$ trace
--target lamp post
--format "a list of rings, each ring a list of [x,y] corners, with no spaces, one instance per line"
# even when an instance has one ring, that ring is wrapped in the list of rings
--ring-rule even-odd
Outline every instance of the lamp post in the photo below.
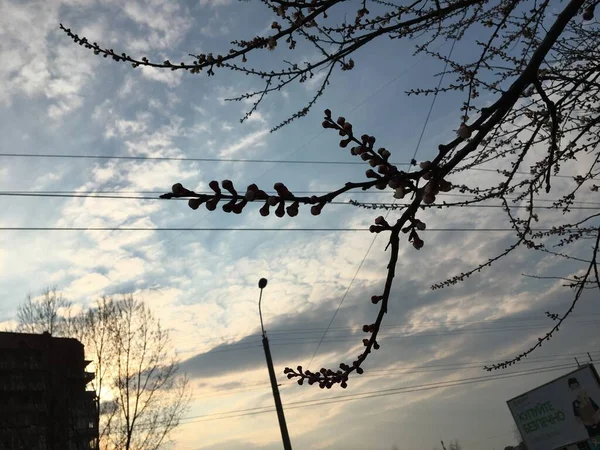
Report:
[[[267,286],[267,279],[261,278],[259,281],[258,286],[260,290],[259,301],[259,313],[261,325],[263,346],[267,363],[271,385],[276,409],[283,442],[284,450],[290,450],[292,449],[284,414],[283,407],[281,401],[277,382],[274,369],[267,336],[264,328],[261,305],[263,289]]]

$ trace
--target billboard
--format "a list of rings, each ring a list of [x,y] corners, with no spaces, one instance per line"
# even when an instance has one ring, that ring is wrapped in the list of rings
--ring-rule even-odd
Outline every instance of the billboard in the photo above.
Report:
[[[507,402],[509,408],[520,431],[528,450],[551,450],[560,449],[569,445],[594,438],[600,438],[600,383],[597,373],[592,365],[586,365],[570,373],[512,399]]]

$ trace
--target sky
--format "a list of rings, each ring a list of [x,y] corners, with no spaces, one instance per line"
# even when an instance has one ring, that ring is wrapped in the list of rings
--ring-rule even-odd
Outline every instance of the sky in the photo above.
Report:
[[[524,363],[490,376],[481,366],[508,358],[531,346],[551,325],[543,311],[566,311],[573,294],[557,280],[528,278],[522,274],[552,276],[577,273],[583,266],[547,254],[521,249],[456,286],[432,292],[430,285],[469,269],[506,249],[515,240],[509,232],[430,231],[425,234],[425,247],[418,252],[402,240],[396,278],[378,352],[368,358],[363,376],[352,377],[347,390],[300,386],[284,377],[283,367],[301,364],[314,370],[352,361],[361,349],[361,325],[372,322],[376,312],[369,298],[382,290],[387,259],[385,238],[362,231],[289,231],[294,228],[366,229],[379,213],[344,204],[328,204],[318,217],[302,207],[297,218],[261,217],[253,204],[238,215],[190,209],[180,200],[0,196],[0,227],[143,227],[148,231],[0,231],[0,326],[12,326],[20,301],[55,284],[76,306],[92,305],[100,296],[134,293],[154,310],[168,329],[194,389],[192,404],[174,438],[174,448],[184,450],[275,449],[282,448],[260,337],[257,281],[264,276],[270,281],[263,298],[263,311],[293,446],[305,449],[371,449],[432,450],[442,440],[460,440],[465,450],[498,449],[516,443],[506,400],[577,367],[574,357],[600,356],[598,330],[600,310],[592,292],[587,292],[559,334]],[[411,160],[432,99],[405,95],[409,88],[436,86],[441,64],[413,53],[415,42],[380,40],[357,53],[355,70],[337,73],[312,113],[274,133],[268,131],[311,99],[322,75],[269,97],[247,122],[239,123],[252,102],[224,100],[262,87],[259,80],[220,70],[213,77],[132,67],[103,59],[75,44],[59,30],[59,22],[95,42],[136,55],[178,61],[191,53],[227,51],[232,40],[267,32],[274,17],[257,1],[59,0],[30,1],[6,0],[0,3],[0,128],[4,156],[0,156],[0,192],[118,192],[122,195],[157,197],[179,181],[192,190],[205,191],[209,181],[231,179],[240,191],[253,182],[266,191],[281,180],[293,191],[332,191],[348,181],[363,181],[365,166],[344,164],[293,164],[285,161],[356,162],[347,150],[339,149],[337,135],[321,128],[322,110],[328,108],[352,121],[355,131],[372,133],[400,164]],[[439,144],[453,139],[460,120],[461,97],[451,93],[438,98],[417,153],[417,161],[433,158]],[[508,221],[497,208],[423,211],[429,228],[507,228]],[[23,157],[24,154],[49,154],[277,160],[281,163],[259,163]],[[450,181],[486,185],[494,182],[494,173],[468,171]],[[290,52],[281,49],[252,56],[251,63],[273,67]],[[392,201],[391,191],[346,194],[338,200]],[[272,231],[159,231],[152,228],[276,228]],[[555,198],[569,187],[569,178],[557,179],[548,198]],[[458,42],[454,54],[458,59],[470,56],[470,42]],[[559,213],[539,214],[548,227],[563,220]],[[299,59],[313,57],[310,49],[296,49]],[[576,174],[582,161],[563,168],[565,173]],[[336,317],[318,350],[318,343],[337,309]],[[574,256],[585,252],[585,242],[570,249]],[[450,43],[440,43],[440,52],[448,52]]]

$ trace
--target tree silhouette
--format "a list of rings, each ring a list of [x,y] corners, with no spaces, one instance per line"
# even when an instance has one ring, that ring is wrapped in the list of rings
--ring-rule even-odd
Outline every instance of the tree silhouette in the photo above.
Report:
[[[179,366],[176,356],[171,349],[169,335],[148,307],[132,295],[127,295],[120,299],[104,297],[94,305],[72,316],[65,314],[65,307],[71,304],[54,288],[46,290],[39,301],[33,300],[29,295],[18,311],[18,329],[39,333],[50,330],[45,324],[51,324],[56,336],[76,338],[84,344],[85,354],[92,362],[90,367],[95,376],[90,385],[96,393],[96,407],[99,412],[96,425],[99,435],[97,450],[156,450],[166,447],[187,408],[190,398],[190,388],[186,377],[179,374]]]
[[[284,369],[288,377],[329,389],[336,383],[346,388],[350,373],[363,373],[362,365],[372,351],[380,348],[377,338],[388,304],[402,239],[406,239],[417,251],[424,246],[426,225],[421,213],[428,208],[452,209],[496,199],[504,209],[514,231],[514,242],[504,251],[468,271],[432,285],[433,290],[448,287],[489,266],[520,246],[584,263],[581,274],[564,278],[574,293],[570,307],[560,313],[547,313],[556,324],[530,348],[513,358],[485,368],[489,370],[505,368],[521,360],[552,337],[575,306],[586,288],[600,288],[600,279],[596,261],[600,240],[599,213],[583,213],[573,205],[577,198],[598,192],[597,178],[600,137],[600,34],[593,13],[600,0],[572,0],[559,3],[543,0],[445,0],[416,0],[399,5],[383,0],[362,1],[322,0],[304,1],[264,0],[268,14],[276,15],[271,34],[233,41],[234,47],[225,52],[194,55],[189,63],[155,62],[103,47],[60,26],[75,42],[101,56],[134,65],[213,76],[221,69],[262,78],[265,87],[255,92],[248,92],[230,100],[255,99],[242,121],[255,112],[266,95],[311,78],[321,70],[325,75],[309,103],[274,127],[274,131],[309,112],[337,71],[348,71],[360,64],[355,52],[380,38],[404,40],[420,37],[426,40],[415,50],[447,63],[447,74],[455,79],[437,88],[413,88],[407,95],[428,95],[456,91],[464,96],[455,136],[441,143],[428,161],[411,161],[411,171],[404,171],[390,161],[391,151],[375,145],[376,137],[359,131],[343,117],[336,118],[326,109],[322,126],[340,135],[339,145],[369,165],[365,181],[352,181],[322,196],[295,196],[284,183],[275,183],[273,196],[253,184],[238,191],[231,180],[209,182],[212,194],[198,194],[177,183],[162,198],[189,198],[189,206],[196,210],[203,204],[212,212],[221,203],[224,212],[239,214],[252,202],[264,203],[259,214],[296,217],[302,205],[310,208],[311,215],[319,215],[338,195],[355,190],[386,189],[396,199],[405,202],[384,206],[399,212],[392,222],[378,216],[369,231],[387,235],[389,256],[384,288],[369,299],[379,308],[373,322],[364,326],[364,349],[351,364],[341,363],[338,368],[313,371],[301,367]],[[284,57],[279,68],[273,71],[249,65],[253,55],[264,50],[287,56],[304,44],[316,48],[318,56],[310,61]],[[446,40],[459,41],[476,34],[478,52],[471,52],[467,61],[441,55],[435,45]],[[475,168],[494,171],[501,180],[491,186],[468,185],[464,173]],[[593,243],[588,259],[572,257],[566,249],[589,238]],[[543,227],[548,219],[538,213],[546,209],[563,213],[561,224]],[[452,203],[439,201],[440,194],[452,191],[470,195],[470,199]],[[544,195],[551,191],[560,197],[549,205],[544,203]],[[562,168],[576,163],[577,174],[566,176]],[[568,181],[559,189],[552,187],[558,177]],[[354,202],[358,207],[375,208],[371,205]],[[353,11],[351,21],[346,19],[348,11]]]

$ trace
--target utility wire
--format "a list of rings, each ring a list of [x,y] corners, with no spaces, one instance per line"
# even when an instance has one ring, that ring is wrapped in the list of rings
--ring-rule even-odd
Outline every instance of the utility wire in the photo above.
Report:
[[[421,368],[417,367],[373,370],[360,376],[363,377],[390,377],[390,374],[408,375],[432,373],[451,371],[460,371],[474,369],[481,369],[484,364],[488,364],[497,361],[472,361],[474,362],[458,364],[453,367],[425,367]],[[266,389],[271,383],[253,383],[243,384],[239,386],[219,389],[212,389],[206,394],[192,395],[192,399],[197,401],[210,398],[242,394],[249,392]],[[551,362],[556,362],[569,360],[572,361],[575,356],[579,356],[579,354],[573,354],[558,358],[546,357],[544,361],[522,361],[519,365],[528,364],[541,364]],[[286,382],[286,387],[293,386],[287,378],[279,378],[277,381],[281,384]],[[588,352],[595,357],[600,353],[600,352]],[[536,370],[544,367],[534,367],[527,370]],[[588,351],[580,354],[587,357]]]
[[[384,396],[397,395],[421,391],[473,384],[539,374],[562,370],[572,367],[575,363],[569,364],[551,366],[506,374],[491,375],[478,377],[465,378],[440,382],[416,385],[397,388],[387,389],[337,396],[320,400],[311,400],[286,403],[286,410],[359,400],[374,398]],[[187,421],[180,424],[185,424],[211,420],[215,420],[228,419],[250,415],[274,412],[275,408],[268,406],[244,409],[232,410],[223,412],[192,416],[182,418]]]
[[[68,193],[64,191],[60,193],[48,192],[18,192],[0,191],[0,197],[63,198],[84,198],[134,200],[169,201],[174,200],[187,201],[189,198],[178,198],[166,199],[158,197],[107,194],[100,192],[95,192],[83,193],[75,191]],[[455,205],[447,205],[443,203],[424,205],[428,208],[456,207],[465,208],[489,208],[504,209],[505,205],[489,205],[477,204]],[[379,206],[392,208],[411,205],[408,203],[367,202],[362,203],[366,206]],[[600,208],[600,202],[597,207],[588,207],[568,206],[572,210],[596,210]],[[563,209],[563,206],[534,206],[533,209],[545,209],[552,210]],[[328,204],[356,206],[349,201],[332,201]],[[525,205],[509,205],[510,208],[517,209],[530,209],[530,207]],[[267,201],[265,200],[256,200],[257,203]]]
[[[282,231],[297,232],[369,232],[369,228],[269,228],[233,227],[229,228],[223,227],[183,227],[179,228],[175,227],[71,227],[15,227],[6,226],[0,227],[0,231],[237,231],[260,232],[278,232]],[[425,232],[500,232],[515,231],[511,228],[430,228],[422,231]],[[566,228],[562,231],[584,231],[593,230],[596,228],[591,227],[589,228]],[[538,228],[529,230],[533,232],[548,232],[554,230],[553,228]]]
[[[170,157],[166,156],[162,157],[121,155],[93,155],[49,153],[0,153],[0,157],[11,158],[66,159],[109,160],[152,161],[173,161],[196,162],[231,163],[270,164],[325,165],[354,166],[360,165],[365,166],[364,161],[342,161],[320,160],[290,160],[223,158],[174,157]],[[470,168],[465,171],[479,171],[492,172],[501,174],[503,169],[478,168]],[[558,178],[574,178],[575,175],[556,174],[552,176]],[[423,127],[416,149],[418,149],[424,135],[425,127]],[[518,171],[514,174],[531,176],[530,172]],[[399,165],[410,165],[410,162],[393,162],[390,164]],[[431,107],[426,120],[428,122],[432,111]],[[412,159],[416,157],[416,150]],[[304,146],[311,142],[309,140]],[[436,92],[433,103],[434,105]]]
[[[393,324],[382,324],[381,329],[409,328],[412,329],[430,329],[431,327],[454,326],[458,327],[469,325],[495,325],[504,326],[512,324],[522,324],[522,322],[531,322],[539,321],[548,322],[548,317],[511,317],[473,321],[446,320],[444,321],[428,321],[420,322],[420,325],[414,325],[408,322]],[[325,326],[321,327],[284,330],[270,330],[268,335],[273,336],[280,334],[288,335],[307,334],[322,332],[325,328]],[[194,341],[197,343],[209,343],[218,341],[222,342],[228,339],[232,340],[238,338],[260,337],[261,333],[244,334],[238,333],[231,335],[227,335]],[[330,327],[331,332],[349,331],[360,330],[359,326],[347,326],[343,327]],[[600,316],[600,313],[589,313],[585,314],[573,314],[569,316],[572,319],[584,319],[597,316]]]
[[[124,198],[156,200],[165,200],[157,197],[165,193],[162,191],[131,191],[109,190],[84,191],[70,190],[49,190],[45,191],[29,190],[0,190],[0,195],[9,196],[55,196],[49,194],[56,194],[60,196],[71,196],[70,193],[77,197],[95,197],[104,198],[103,195],[113,195],[117,198]],[[364,191],[350,191],[339,194],[342,195],[352,195],[356,194],[377,195],[391,195],[390,191]],[[330,193],[330,191],[299,191],[291,189],[295,194],[310,195],[321,195]],[[475,198],[474,195],[458,193],[439,193],[438,196],[451,196]],[[593,205],[600,206],[600,202],[584,201],[573,201],[569,203],[575,205],[581,204],[584,205]],[[555,203],[563,201],[563,199],[536,199],[536,202],[546,202]],[[367,204],[403,205],[402,203],[370,202],[363,202]],[[196,193],[201,194],[212,195],[214,192],[202,191]],[[268,195],[279,195],[274,191],[266,191]],[[440,204],[433,204],[430,206],[445,206],[443,202]],[[507,200],[516,200],[516,197],[506,197]],[[143,197],[148,194],[157,196],[149,197]],[[485,205],[485,207],[491,207],[497,205]],[[130,194],[136,194],[136,196],[129,197]],[[340,204],[346,204],[346,202],[336,202]],[[518,204],[510,207],[520,207]],[[472,205],[458,206],[463,207],[468,207]],[[486,199],[485,201],[494,200],[492,199]]]

